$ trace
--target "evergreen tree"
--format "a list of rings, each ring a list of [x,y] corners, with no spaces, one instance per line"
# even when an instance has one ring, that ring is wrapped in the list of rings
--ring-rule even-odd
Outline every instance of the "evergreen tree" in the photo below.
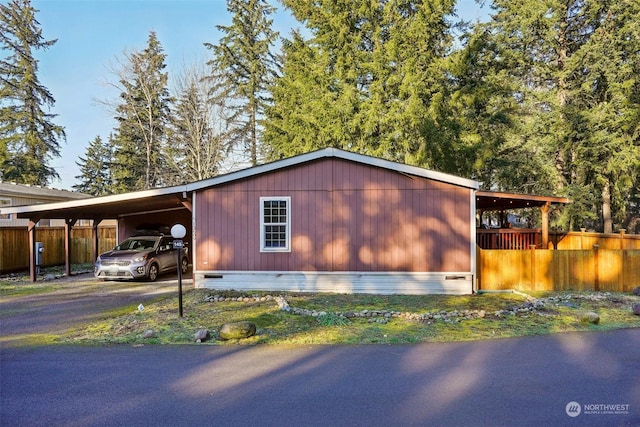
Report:
[[[632,0],[616,2],[594,0],[534,2],[494,0],[496,12],[488,26],[500,63],[495,69],[513,84],[513,97],[519,104],[519,123],[510,134],[511,156],[503,157],[507,163],[501,172],[503,185],[511,185],[513,189],[521,189],[526,181],[523,171],[537,187],[538,192],[568,195],[574,202],[564,211],[569,215],[564,221],[573,229],[584,226],[597,228],[608,232],[612,231],[614,218],[622,221],[640,156],[638,152],[638,35],[639,5]],[[513,154],[522,153],[520,159]]]
[[[164,72],[166,56],[154,32],[150,32],[147,46],[144,51],[126,55],[126,61],[118,76],[121,90],[120,101],[116,108],[118,125],[113,141],[115,145],[113,171],[114,188],[116,193],[153,188],[163,184],[162,177],[164,162],[162,155],[166,141],[166,135],[170,111],[171,98],[167,87],[168,75]]]
[[[256,165],[262,156],[260,148],[263,112],[270,99],[269,90],[278,65],[278,58],[270,51],[279,34],[271,29],[272,21],[269,17],[275,10],[266,0],[227,0],[227,9],[233,17],[231,26],[215,26],[224,34],[218,44],[205,43],[206,47],[213,51],[214,59],[208,63],[213,69],[212,79],[220,79],[221,85],[215,92],[231,100],[230,105],[234,112],[229,118],[233,145],[241,145],[247,149],[252,166]]]
[[[285,0],[285,4],[299,21],[304,22],[313,35],[306,41],[297,33],[284,46],[283,71],[273,90],[274,104],[268,111],[265,139],[273,149],[272,157],[286,156],[325,146],[332,146],[381,157],[448,171],[460,172],[461,149],[452,117],[445,101],[450,91],[445,59],[452,46],[449,17],[453,13],[455,2],[447,0],[436,1],[402,0],[391,2],[356,0],[312,3],[302,0]]]
[[[103,143],[102,139],[97,136],[89,145],[86,150],[85,157],[79,157],[80,161],[75,163],[80,167],[81,175],[74,177],[81,182],[73,186],[73,190],[95,196],[111,195],[112,182],[111,177],[112,156],[111,145]]]
[[[13,0],[5,4],[0,4],[0,50],[6,55],[0,62],[0,180],[13,181],[26,184],[47,185],[50,180],[58,177],[57,172],[47,164],[52,158],[60,156],[59,141],[65,139],[64,129],[51,121],[57,116],[47,112],[42,107],[51,107],[56,103],[48,89],[41,84],[38,78],[38,63],[33,54],[34,50],[46,49],[55,44],[56,40],[44,40],[40,26],[35,16],[38,11],[33,8],[29,0]]]

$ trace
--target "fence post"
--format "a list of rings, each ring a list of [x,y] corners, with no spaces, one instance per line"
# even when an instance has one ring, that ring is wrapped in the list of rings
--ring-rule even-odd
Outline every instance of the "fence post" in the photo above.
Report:
[[[581,243],[580,249],[583,250],[584,250],[584,235],[586,231],[586,228],[582,228],[580,229],[581,233],[580,243]]]
[[[593,244],[594,258],[594,278],[595,282],[594,285],[594,289],[597,293],[600,289],[599,280],[599,245],[595,244],[594,246]]]
[[[535,263],[535,250],[536,246],[534,245],[529,245],[531,261],[531,290],[536,290],[535,283],[536,285],[536,280],[535,270],[536,272]]]
[[[626,255],[625,250],[625,244],[624,240],[626,229],[620,229],[620,248],[621,252],[620,257],[621,263],[620,270],[618,276],[619,279],[618,284],[618,291],[623,292],[625,291],[624,287],[625,283],[625,259]]]

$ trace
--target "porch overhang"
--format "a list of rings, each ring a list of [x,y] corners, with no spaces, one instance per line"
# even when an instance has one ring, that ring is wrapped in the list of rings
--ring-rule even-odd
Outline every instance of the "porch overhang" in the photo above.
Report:
[[[476,209],[484,211],[498,211],[511,209],[534,208],[539,208],[544,206],[561,205],[571,203],[570,199],[564,197],[546,196],[490,191],[479,191],[476,191]]]
[[[563,197],[530,195],[514,193],[488,191],[476,191],[476,210],[480,212],[481,218],[484,211],[496,211],[503,212],[507,210],[529,208],[536,208],[541,210],[541,220],[542,248],[547,249],[549,240],[549,210],[551,206],[571,203],[570,199]]]

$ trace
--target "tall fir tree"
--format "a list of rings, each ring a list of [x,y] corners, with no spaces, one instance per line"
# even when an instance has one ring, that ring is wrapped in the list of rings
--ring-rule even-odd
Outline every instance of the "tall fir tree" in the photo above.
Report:
[[[114,144],[114,157],[113,172],[114,190],[118,193],[130,191],[148,189],[163,185],[162,176],[164,164],[163,154],[170,112],[171,98],[167,87],[168,75],[164,70],[166,56],[155,32],[149,34],[147,47],[142,51],[137,51],[127,55],[123,67],[119,72],[120,102],[116,108],[118,124],[113,140]]]
[[[228,26],[219,25],[215,27],[224,34],[217,44],[205,43],[205,46],[213,52],[214,59],[208,62],[212,70],[212,78],[221,82],[220,86],[215,89],[216,96],[221,95],[230,99],[230,107],[234,113],[228,118],[231,131],[230,137],[234,146],[242,146],[247,152],[252,165],[257,165],[263,156],[261,149],[263,111],[270,101],[270,87],[279,67],[279,58],[271,51],[279,35],[272,28],[272,20],[268,17],[276,11],[266,0],[227,0],[227,9],[232,16],[232,24]]]
[[[274,104],[268,111],[265,140],[273,150],[273,157],[287,156],[320,147],[331,146],[442,170],[462,173],[460,146],[445,100],[450,92],[444,61],[452,46],[450,17],[454,11],[455,2],[447,0],[434,1],[404,0],[385,2],[362,0],[311,3],[303,0],[285,0],[284,3],[298,20],[305,23],[312,36],[306,41],[298,32],[284,46],[283,71],[273,90]]]
[[[113,162],[111,144],[103,142],[98,135],[88,146],[85,153],[85,157],[80,157],[76,163],[80,168],[80,175],[75,177],[80,183],[72,186],[73,190],[95,196],[102,196],[111,194],[112,190],[111,167]]]
[[[49,90],[40,83],[38,76],[38,61],[34,56],[34,51],[51,47],[57,40],[45,40],[36,17],[38,10],[34,9],[29,0],[13,0],[5,4],[0,4],[0,50],[6,55],[0,63],[0,180],[13,181],[27,184],[46,185],[59,174],[48,164],[51,159],[60,156],[60,142],[65,140],[64,128],[52,122],[56,115],[45,111],[54,105],[55,101]]]

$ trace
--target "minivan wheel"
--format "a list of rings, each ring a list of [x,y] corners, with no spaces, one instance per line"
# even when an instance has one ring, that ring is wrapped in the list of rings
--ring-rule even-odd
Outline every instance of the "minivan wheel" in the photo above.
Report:
[[[154,263],[150,265],[148,275],[148,279],[153,282],[154,281],[157,279],[159,271],[158,269],[158,265]]]

